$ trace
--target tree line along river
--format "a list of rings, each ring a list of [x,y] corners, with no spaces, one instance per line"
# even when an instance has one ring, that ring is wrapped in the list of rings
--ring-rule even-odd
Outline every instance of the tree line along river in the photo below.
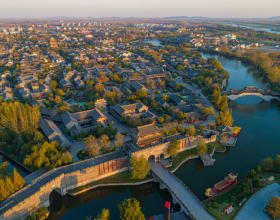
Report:
[[[278,101],[264,102],[261,98],[253,96],[246,96],[233,101],[229,101],[229,106],[232,110],[235,125],[242,127],[242,131],[238,138],[236,146],[232,148],[228,147],[226,153],[214,154],[216,160],[215,165],[211,167],[203,167],[201,160],[192,160],[185,163],[174,173],[188,186],[199,199],[203,200],[205,190],[224,178],[229,172],[238,173],[238,178],[244,178],[246,173],[256,165],[260,164],[263,158],[270,157],[275,157],[280,151],[279,146],[280,138],[279,134],[280,114],[280,104]],[[119,214],[117,206],[126,198],[133,197],[140,201],[143,213],[147,216],[165,213],[167,210],[164,206],[164,201],[172,201],[171,196],[167,190],[161,190],[156,182],[143,185],[128,187],[105,187],[94,189],[74,197],[68,195],[61,197],[57,195],[53,195],[54,199],[50,208],[51,212],[50,217],[51,220],[69,220],[84,219],[88,216],[96,217],[99,212],[104,208],[110,209],[111,216],[118,220]],[[233,88],[240,89],[246,86],[256,86],[262,89],[266,89],[266,84],[258,74],[250,67],[244,65],[239,61],[221,56],[202,53],[203,58],[211,57],[215,57],[230,74],[227,90]],[[178,205],[172,205],[174,213],[180,209]]]

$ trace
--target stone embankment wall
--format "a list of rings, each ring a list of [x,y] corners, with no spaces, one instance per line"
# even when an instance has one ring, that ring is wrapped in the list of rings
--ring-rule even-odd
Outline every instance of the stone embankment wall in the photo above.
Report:
[[[106,161],[102,156],[96,159],[93,159],[76,163],[71,165],[55,169],[34,180],[27,186],[1,203],[0,208],[0,219],[7,220],[20,219],[28,215],[41,205],[47,207],[50,205],[49,198],[50,193],[54,190],[63,195],[67,194],[67,190],[75,188],[120,172],[127,170],[128,160],[127,156],[122,155],[121,157]],[[91,162],[93,166],[88,166]],[[106,158],[105,154],[104,158]]]

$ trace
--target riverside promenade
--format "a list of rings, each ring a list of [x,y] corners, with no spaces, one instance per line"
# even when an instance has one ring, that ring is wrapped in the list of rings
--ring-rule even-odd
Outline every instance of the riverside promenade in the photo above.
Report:
[[[177,202],[181,205],[181,209],[188,215],[190,215],[190,214],[198,220],[215,220],[215,218],[207,212],[202,203],[199,199],[195,197],[187,187],[173,174],[162,165],[153,161],[150,162],[151,166],[151,170],[160,181],[161,186],[165,187],[169,190],[172,195],[173,199],[173,202]]]

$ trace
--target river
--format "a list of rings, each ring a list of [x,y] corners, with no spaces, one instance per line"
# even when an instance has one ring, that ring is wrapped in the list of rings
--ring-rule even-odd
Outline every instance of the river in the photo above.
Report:
[[[23,178],[24,177],[29,174],[29,171],[26,170],[22,167],[12,161],[8,158],[2,154],[0,152],[0,165],[3,162],[8,161],[8,168],[9,172],[11,172],[12,173],[14,168],[16,168],[16,169],[20,174]]]
[[[280,32],[278,31],[274,31],[270,29],[272,28],[261,28],[253,27],[242,25],[230,23],[225,23],[226,25],[230,25],[230,26],[243,28],[252,29],[258,31],[264,31],[272,33],[280,34]]]
[[[234,125],[241,126],[242,130],[235,147],[228,147],[226,153],[214,154],[216,160],[215,165],[211,167],[203,167],[200,160],[191,160],[182,165],[175,174],[201,199],[204,199],[204,194],[205,190],[224,178],[229,172],[238,173],[239,178],[243,178],[246,174],[248,170],[261,163],[262,159],[268,157],[275,158],[276,154],[280,153],[279,145],[280,141],[279,131],[280,113],[280,103],[276,101],[268,102],[264,102],[261,98],[253,96],[247,96],[229,102],[229,106],[232,110],[234,121]],[[146,185],[130,187],[110,187],[94,189],[74,197],[67,195],[63,197],[58,197],[52,205],[50,219],[53,220],[69,220],[84,219],[88,216],[96,217],[99,212],[104,208],[110,209],[112,219],[119,219],[118,204],[126,198],[135,198],[140,201],[140,205],[145,216],[155,215],[164,213],[168,210],[164,208],[164,201],[171,201],[171,196],[167,190],[160,190],[157,183],[144,184]],[[206,60],[208,56],[215,57],[230,74],[230,78],[227,89],[233,88],[240,89],[246,86],[256,86],[262,89],[266,89],[266,82],[263,81],[261,76],[251,68],[244,65],[239,61],[221,56],[201,53]],[[174,211],[179,211],[179,206],[172,206]]]

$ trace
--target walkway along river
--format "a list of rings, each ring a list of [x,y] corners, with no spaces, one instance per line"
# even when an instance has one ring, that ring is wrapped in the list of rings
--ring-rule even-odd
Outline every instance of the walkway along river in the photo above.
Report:
[[[192,191],[198,198],[203,199],[205,190],[224,178],[229,172],[238,173],[240,178],[244,177],[248,170],[261,163],[262,159],[269,156],[274,158],[279,153],[280,155],[279,144],[280,138],[279,134],[280,110],[280,104],[278,101],[264,102],[259,97],[247,96],[229,102],[229,106],[233,111],[234,125],[242,126],[242,131],[234,148],[230,148],[224,153],[213,155],[216,160],[214,167],[203,167],[201,160],[191,160],[182,165],[175,173]],[[160,190],[157,183],[151,183],[140,186],[128,187],[119,187],[97,188],[75,197],[65,196],[60,200],[56,200],[51,206],[51,210],[56,211],[51,213],[50,219],[54,220],[58,219],[65,220],[83,219],[87,216],[95,217],[104,208],[110,209],[111,215],[114,219],[118,219],[119,213],[117,206],[123,199],[131,197],[138,199],[143,211],[146,216],[164,213],[167,211],[164,207],[164,201],[171,201],[171,196],[167,190]],[[215,57],[230,74],[230,79],[227,89],[233,88],[240,89],[246,86],[257,86],[258,88],[265,89],[266,85],[262,80],[257,73],[244,65],[239,61],[219,56],[211,55],[203,53],[203,57],[207,58],[208,56]],[[178,211],[179,206],[173,206],[174,211]]]

